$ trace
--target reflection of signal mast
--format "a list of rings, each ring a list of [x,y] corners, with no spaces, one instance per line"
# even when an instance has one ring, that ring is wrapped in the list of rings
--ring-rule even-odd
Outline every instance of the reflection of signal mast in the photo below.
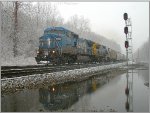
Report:
[[[127,70],[127,86],[125,90],[125,93],[127,97],[127,101],[126,102],[125,107],[127,111],[133,111],[133,69],[131,71]],[[132,74],[132,75],[130,74],[131,72]]]

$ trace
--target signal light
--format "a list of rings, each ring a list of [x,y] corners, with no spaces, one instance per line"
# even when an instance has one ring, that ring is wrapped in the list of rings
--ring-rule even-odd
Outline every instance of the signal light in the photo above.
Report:
[[[129,45],[128,41],[125,41],[125,48],[128,48],[129,46]]]
[[[126,13],[124,13],[124,20],[127,20],[128,18],[128,14]]]
[[[130,107],[128,100],[125,104],[126,110],[128,111]]]
[[[125,90],[126,95],[129,95],[129,89],[128,86]]]
[[[127,34],[128,34],[128,27],[124,27],[124,33]]]

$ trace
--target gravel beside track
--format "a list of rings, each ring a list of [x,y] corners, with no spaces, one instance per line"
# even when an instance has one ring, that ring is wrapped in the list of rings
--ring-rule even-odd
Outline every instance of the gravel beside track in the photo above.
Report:
[[[119,63],[115,64],[105,65],[97,66],[93,67],[93,65],[90,67],[86,67],[78,69],[67,70],[63,71],[53,72],[41,74],[36,74],[25,76],[16,77],[10,78],[1,79],[1,93],[3,94],[5,92],[14,92],[18,90],[26,88],[30,88],[35,87],[41,84],[58,84],[68,82],[74,82],[81,81],[87,79],[97,73],[106,73],[106,72],[116,68],[119,68],[125,65],[127,63]]]

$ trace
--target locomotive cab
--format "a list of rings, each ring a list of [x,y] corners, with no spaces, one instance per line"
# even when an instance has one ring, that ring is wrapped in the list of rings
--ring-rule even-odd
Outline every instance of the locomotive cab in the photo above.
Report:
[[[39,38],[39,45],[40,43],[39,48],[39,50],[37,52],[37,57],[35,58],[38,64],[39,63],[41,62],[39,61],[43,61],[52,62],[56,57],[57,55],[57,57],[61,55],[61,36],[59,36],[55,34],[47,34]]]
[[[74,62],[76,60],[77,48],[78,39],[78,35],[62,27],[52,27],[45,29],[44,34],[44,35],[38,39],[40,44],[39,46],[39,50],[37,54],[37,57],[35,58],[38,64],[41,61],[45,61],[49,62],[53,64],[57,64],[69,62]]]

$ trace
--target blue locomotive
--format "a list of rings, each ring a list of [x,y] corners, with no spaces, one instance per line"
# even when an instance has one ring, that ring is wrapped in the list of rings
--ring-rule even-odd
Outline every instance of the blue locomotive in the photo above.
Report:
[[[39,50],[37,51],[37,55],[35,58],[37,63],[40,63],[40,61],[46,61],[53,64],[69,63],[73,63],[78,62],[76,63],[83,62],[81,63],[92,62],[111,61],[112,59],[113,61],[117,60],[117,52],[105,46],[94,42],[90,40],[82,39],[84,38],[79,38],[79,35],[69,30],[62,27],[50,27],[44,30],[44,35],[39,38]]]

